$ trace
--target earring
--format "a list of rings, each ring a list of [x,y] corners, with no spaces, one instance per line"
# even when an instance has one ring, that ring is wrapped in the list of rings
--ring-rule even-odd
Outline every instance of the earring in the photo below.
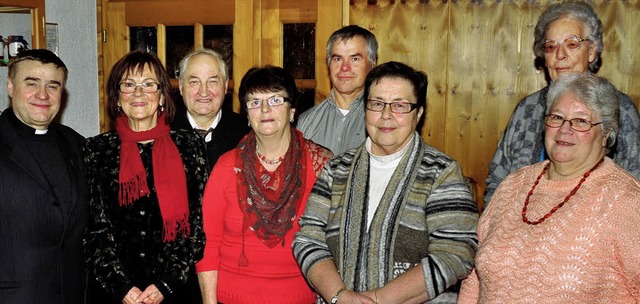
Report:
[[[292,117],[294,116],[290,117],[290,123],[293,123],[294,121],[294,117]]]
[[[117,106],[117,112],[119,115],[122,111],[122,107],[121,106]]]
[[[164,107],[165,106],[161,105],[159,107],[159,111],[161,114],[164,110]]]
[[[251,123],[249,121],[248,123],[248,127],[251,127]]]

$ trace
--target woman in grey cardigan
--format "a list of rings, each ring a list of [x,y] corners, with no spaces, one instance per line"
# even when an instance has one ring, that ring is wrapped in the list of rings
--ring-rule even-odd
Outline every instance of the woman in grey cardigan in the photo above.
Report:
[[[476,232],[478,213],[470,191],[464,180],[458,164],[445,154],[425,144],[415,130],[426,106],[427,76],[402,63],[390,62],[374,68],[368,75],[365,82],[367,140],[359,147],[349,151],[327,163],[315,184],[300,222],[301,230],[297,233],[293,244],[294,254],[306,278],[319,295],[318,303],[421,303],[436,298],[467,275],[471,270],[477,245]]]

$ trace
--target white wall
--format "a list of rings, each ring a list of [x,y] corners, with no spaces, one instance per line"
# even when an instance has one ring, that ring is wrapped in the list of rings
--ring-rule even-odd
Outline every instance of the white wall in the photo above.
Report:
[[[66,107],[59,113],[62,123],[71,127],[86,137],[97,135],[99,131],[98,84],[97,33],[96,2],[83,0],[46,0],[45,14],[46,22],[58,24],[59,46],[58,54],[69,70],[69,76],[66,87]],[[6,89],[6,67],[0,67],[0,110],[6,109],[8,100]],[[8,35],[13,33],[4,33],[4,27],[0,27],[0,35]],[[4,17],[0,16],[0,26],[4,25],[1,21]]]
[[[84,0],[46,0],[45,14],[48,23],[58,23],[59,47],[59,55],[69,69],[69,76],[66,87],[67,95],[67,105],[63,112],[59,114],[62,118],[60,122],[73,128],[84,136],[93,136],[99,134],[98,67],[96,2]]]

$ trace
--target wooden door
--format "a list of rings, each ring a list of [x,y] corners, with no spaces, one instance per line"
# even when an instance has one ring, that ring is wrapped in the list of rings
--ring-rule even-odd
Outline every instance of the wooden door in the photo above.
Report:
[[[185,48],[176,46],[186,44],[188,49],[210,47],[206,42],[207,30],[213,26],[232,27],[232,45],[228,62],[232,68],[229,88],[233,93],[232,109],[238,113],[240,109],[235,86],[250,67],[264,65],[284,66],[284,32],[288,24],[313,24],[315,35],[315,60],[311,63],[314,67],[314,77],[297,79],[298,88],[314,91],[312,99],[317,103],[329,95],[330,87],[325,60],[325,44],[330,34],[342,25],[349,3],[344,0],[219,0],[214,2],[207,0],[184,0],[180,1],[158,0],[97,0],[98,12],[100,75],[100,116],[101,132],[111,128],[108,117],[104,85],[113,64],[131,49],[132,33],[147,28],[155,28],[156,41],[156,52],[167,68],[171,76],[177,76],[173,73],[177,60],[175,48],[181,48],[177,53],[186,53]],[[193,38],[184,38],[185,27],[193,29]],[[177,87],[177,80],[173,80],[171,84]]]

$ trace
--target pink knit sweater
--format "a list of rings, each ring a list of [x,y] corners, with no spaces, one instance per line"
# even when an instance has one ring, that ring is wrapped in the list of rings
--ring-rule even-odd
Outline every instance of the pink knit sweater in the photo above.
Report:
[[[608,159],[591,174],[573,197],[561,208],[543,223],[535,226],[522,223],[522,208],[527,195],[546,162],[526,167],[514,173],[501,183],[488,207],[480,219],[478,233],[480,246],[475,259],[475,270],[464,280],[458,303],[640,303],[640,182]],[[534,191],[528,207],[527,216],[531,221],[537,220],[562,201],[578,183],[581,178],[565,181],[550,181],[543,177]]]

